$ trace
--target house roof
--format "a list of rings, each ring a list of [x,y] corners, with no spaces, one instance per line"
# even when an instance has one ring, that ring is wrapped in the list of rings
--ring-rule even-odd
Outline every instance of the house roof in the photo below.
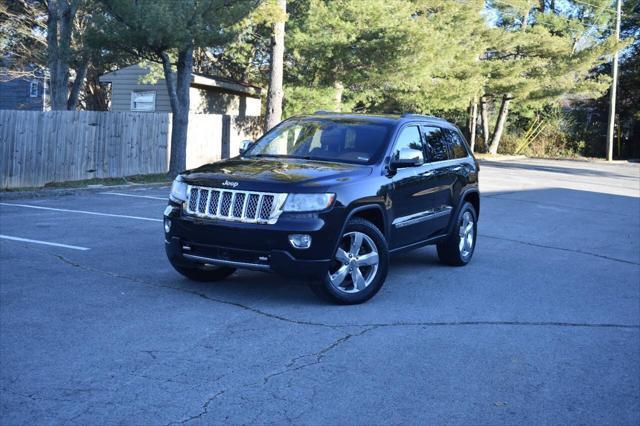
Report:
[[[243,94],[250,96],[259,97],[262,90],[261,88],[250,84],[216,76],[208,76],[192,73],[191,78],[191,86],[195,86],[207,88],[216,88],[224,91]],[[102,83],[110,83],[120,75],[123,70],[133,70],[137,68],[141,70],[146,69],[138,64],[135,64],[130,66],[121,68],[112,72],[106,73],[99,77],[99,81]]]

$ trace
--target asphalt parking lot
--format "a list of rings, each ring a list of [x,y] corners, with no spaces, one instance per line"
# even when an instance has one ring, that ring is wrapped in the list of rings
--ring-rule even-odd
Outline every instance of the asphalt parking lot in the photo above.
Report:
[[[0,421],[2,425],[63,424],[304,424],[322,425],[365,424],[640,424],[640,164],[529,160],[481,163],[482,196],[478,244],[473,262],[463,269],[439,265],[434,248],[428,247],[393,259],[386,285],[374,299],[364,305],[341,307],[320,302],[304,285],[258,272],[239,272],[222,283],[205,284],[190,282],[175,273],[165,259],[161,218],[169,188],[109,190],[32,198],[0,197]],[[59,244],[45,245],[23,239]]]

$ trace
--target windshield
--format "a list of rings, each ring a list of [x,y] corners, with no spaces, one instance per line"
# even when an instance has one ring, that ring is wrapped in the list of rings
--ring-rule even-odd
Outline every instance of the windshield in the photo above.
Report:
[[[388,131],[387,126],[363,120],[342,120],[320,119],[293,119],[285,121],[273,129],[256,142],[243,156],[248,157],[281,157],[354,163],[370,164],[374,162],[384,148],[384,144]]]

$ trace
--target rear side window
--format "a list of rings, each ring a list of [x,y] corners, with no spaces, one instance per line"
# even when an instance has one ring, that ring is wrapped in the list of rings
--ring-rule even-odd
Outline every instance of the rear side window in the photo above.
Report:
[[[449,144],[451,152],[452,158],[465,158],[468,154],[461,136],[460,136],[458,132],[448,129],[444,129],[447,134],[447,140]]]
[[[423,126],[422,128],[426,143],[426,147],[428,155],[428,162],[444,161],[449,159],[449,150],[447,142],[447,136],[444,132],[444,129],[437,127]]]

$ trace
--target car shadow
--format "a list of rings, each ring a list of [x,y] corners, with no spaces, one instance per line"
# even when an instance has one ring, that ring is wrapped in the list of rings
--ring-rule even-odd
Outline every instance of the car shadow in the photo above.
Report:
[[[489,166],[493,168],[502,169],[527,170],[532,171],[538,171],[572,175],[599,177],[620,178],[630,180],[635,180],[636,178],[627,174],[623,174],[600,170],[578,168],[555,166],[542,164],[520,163],[516,161],[502,161],[480,160],[481,165]]]

